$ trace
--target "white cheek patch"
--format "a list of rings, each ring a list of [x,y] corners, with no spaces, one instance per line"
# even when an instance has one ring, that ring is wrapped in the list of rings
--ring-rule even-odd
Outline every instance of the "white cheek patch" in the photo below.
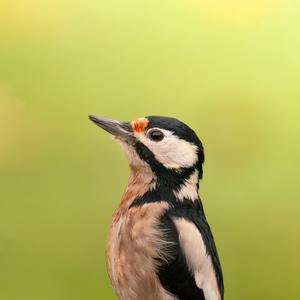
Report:
[[[197,146],[179,138],[170,131],[166,130],[158,129],[163,132],[165,136],[163,140],[158,142],[153,141],[146,137],[143,133],[135,134],[138,139],[154,154],[155,158],[167,168],[179,168],[190,167],[194,165],[198,160],[197,151]]]
[[[200,233],[194,224],[188,221],[183,218],[172,218],[178,232],[180,245],[185,257],[190,271],[194,276],[197,286],[202,289],[207,300],[219,300],[221,299],[217,284],[216,278],[211,259],[211,257],[207,255],[205,245],[203,241]]]

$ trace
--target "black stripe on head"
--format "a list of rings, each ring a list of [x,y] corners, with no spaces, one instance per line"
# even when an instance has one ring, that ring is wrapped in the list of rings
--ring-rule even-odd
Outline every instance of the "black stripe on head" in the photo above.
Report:
[[[175,118],[162,116],[147,116],[148,122],[147,129],[154,128],[159,128],[171,131],[179,138],[185,140],[190,143],[194,144],[197,148],[198,160],[196,167],[199,171],[199,178],[202,178],[202,165],[204,161],[204,153],[203,146],[200,140],[194,131],[187,125]]]

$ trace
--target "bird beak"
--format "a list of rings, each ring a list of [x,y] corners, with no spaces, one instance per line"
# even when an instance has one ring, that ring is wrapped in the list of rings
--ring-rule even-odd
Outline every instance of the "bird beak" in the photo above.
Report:
[[[114,119],[103,117],[91,115],[88,118],[101,128],[115,136],[116,138],[126,142],[129,144],[133,144],[135,141],[135,137],[134,137],[131,125],[129,122],[122,122]]]

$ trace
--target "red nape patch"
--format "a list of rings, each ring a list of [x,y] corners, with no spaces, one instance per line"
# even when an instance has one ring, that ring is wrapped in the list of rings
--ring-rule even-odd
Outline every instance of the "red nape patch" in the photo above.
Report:
[[[139,118],[137,119],[132,121],[131,124],[132,127],[135,132],[139,133],[143,131],[147,126],[149,122],[150,121],[146,118]]]

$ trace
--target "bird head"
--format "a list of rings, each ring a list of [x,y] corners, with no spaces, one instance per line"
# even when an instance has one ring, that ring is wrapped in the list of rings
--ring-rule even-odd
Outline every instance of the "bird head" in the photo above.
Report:
[[[157,177],[170,177],[174,178],[187,173],[191,174],[194,171],[198,172],[198,179],[202,177],[202,164],[204,160],[204,154],[202,145],[199,139],[193,130],[188,126],[175,118],[159,116],[150,116],[136,119],[130,122],[123,122],[113,119],[97,116],[88,116],[94,123],[113,135],[122,145],[127,155],[131,168],[141,172],[150,168]]]

